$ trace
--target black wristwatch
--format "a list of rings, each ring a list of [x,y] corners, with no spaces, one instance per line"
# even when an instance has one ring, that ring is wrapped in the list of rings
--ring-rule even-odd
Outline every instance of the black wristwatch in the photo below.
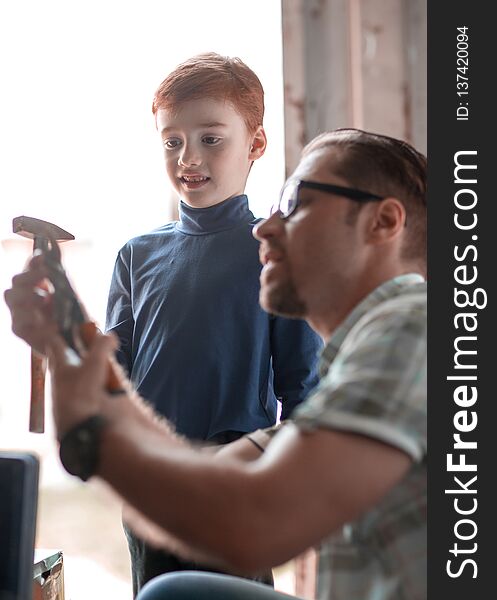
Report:
[[[102,429],[107,425],[108,421],[100,415],[95,415],[90,417],[74,427],[64,434],[60,442],[59,453],[60,459],[63,466],[68,473],[86,481],[96,473],[99,462],[100,441]]]

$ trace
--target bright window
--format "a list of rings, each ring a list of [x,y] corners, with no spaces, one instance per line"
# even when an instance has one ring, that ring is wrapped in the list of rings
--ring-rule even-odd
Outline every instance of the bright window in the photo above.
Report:
[[[266,127],[269,143],[266,155],[254,165],[247,189],[252,209],[257,216],[266,216],[279,191],[284,177],[282,54],[280,0],[189,0],[183,3],[165,0],[73,0],[20,0],[0,3],[0,77],[2,92],[0,99],[0,285],[5,289],[31,253],[32,243],[11,234],[11,220],[18,215],[28,215],[53,222],[74,234],[77,241],[64,244],[64,259],[67,270],[95,320],[103,326],[107,292],[116,252],[129,238],[168,222],[172,198],[162,164],[162,151],[151,111],[152,96],[159,83],[179,62],[199,52],[212,51],[241,57],[259,76],[266,91]],[[0,397],[0,446],[33,449],[43,458],[42,488],[77,485],[59,470],[48,409],[47,435],[28,434],[29,382],[29,348],[10,333],[10,319],[3,300],[0,304],[0,333],[2,345],[2,393]],[[106,593],[89,582],[90,595],[84,585],[71,583],[78,570],[74,568],[70,578],[66,576],[66,588],[73,600],[83,597],[120,597],[117,588]],[[94,566],[96,578],[107,565]],[[80,557],[87,573],[90,558]],[[69,571],[72,550],[66,546]],[[42,522],[39,526],[45,532],[48,526]],[[49,509],[42,509],[42,520]]]

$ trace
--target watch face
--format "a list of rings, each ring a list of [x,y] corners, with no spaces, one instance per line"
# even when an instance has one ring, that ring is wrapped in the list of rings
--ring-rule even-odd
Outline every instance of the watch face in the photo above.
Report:
[[[106,420],[102,416],[96,415],[86,420],[72,429],[64,435],[61,441],[59,452],[61,462],[67,472],[80,478],[85,481],[91,477],[96,471],[98,464],[100,434],[102,427],[106,424]]]

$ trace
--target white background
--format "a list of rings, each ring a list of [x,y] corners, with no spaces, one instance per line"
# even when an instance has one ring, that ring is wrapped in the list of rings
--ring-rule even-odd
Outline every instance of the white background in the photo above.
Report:
[[[64,264],[93,317],[102,327],[109,282],[117,250],[131,237],[168,222],[171,195],[162,163],[162,151],[150,108],[154,91],[167,74],[182,60],[205,50],[240,57],[258,74],[266,91],[266,127],[269,143],[266,155],[253,166],[247,189],[251,207],[257,216],[266,216],[281,187],[284,175],[282,54],[280,0],[195,0],[176,2],[165,0],[0,0],[0,288],[5,289],[31,253],[32,243],[12,234],[12,218],[24,214],[53,222],[76,235],[76,241],[64,244]],[[130,597],[129,580],[104,565],[112,559],[129,567],[123,539],[111,557],[109,533],[102,529],[95,532],[80,521],[85,511],[97,509],[78,507],[84,493],[79,488],[68,506],[65,498],[75,484],[59,467],[48,406],[47,434],[28,434],[30,349],[10,332],[10,317],[2,299],[0,303],[0,448],[21,448],[35,451],[42,459],[41,484],[42,503],[38,526],[39,538],[66,550],[66,598],[107,597]],[[113,524],[115,536],[122,536],[118,507]],[[97,506],[102,500],[84,487]],[[59,498],[62,504],[49,504],[48,498]]]
[[[102,326],[109,282],[117,250],[130,238],[169,221],[169,202],[176,202],[169,188],[162,162],[162,151],[151,110],[152,97],[157,86],[179,62],[199,52],[210,51],[239,56],[258,74],[266,91],[266,127],[269,143],[266,155],[254,164],[247,187],[251,208],[257,216],[266,216],[282,185],[284,174],[283,137],[283,100],[281,40],[281,10],[279,0],[226,1],[90,0],[83,2],[64,0],[0,2],[0,241],[0,284],[5,290],[13,274],[21,269],[33,245],[12,234],[12,218],[19,215],[33,216],[56,223],[76,236],[76,241],[64,244],[66,267],[94,319]],[[2,363],[2,383],[25,406],[24,390],[26,371],[19,370],[9,349],[17,344],[10,333],[6,309],[2,301],[0,309],[0,329],[3,351],[8,361]],[[14,418],[12,400],[7,403],[4,393],[0,403],[0,421]]]

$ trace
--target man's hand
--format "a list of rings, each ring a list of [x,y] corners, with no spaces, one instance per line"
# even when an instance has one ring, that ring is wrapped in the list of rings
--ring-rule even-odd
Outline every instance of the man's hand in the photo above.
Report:
[[[48,356],[52,375],[52,386],[54,419],[59,439],[66,431],[86,418],[100,412],[103,398],[108,396],[105,387],[110,355],[116,346],[115,338],[108,336],[98,336],[83,359],[79,359],[76,354],[68,349],[58,332],[58,327],[52,317],[53,295],[48,277],[48,271],[42,255],[37,255],[30,260],[25,271],[15,276],[12,281],[12,288],[5,291],[5,300],[11,312],[13,332],[40,353]]]
[[[4,298],[11,312],[12,322],[12,329],[14,333],[28,343],[33,349],[42,354],[46,354],[46,341],[53,336],[58,328],[52,318],[52,295],[49,290],[50,286],[47,278],[47,270],[42,256],[38,255],[31,259],[25,271],[15,276],[12,281],[12,288],[5,291]]]
[[[54,422],[59,440],[69,430],[89,417],[103,412],[105,402],[115,402],[115,398],[110,396],[106,389],[109,361],[118,344],[114,336],[104,335],[99,335],[94,339],[85,355],[82,359],[66,346],[63,340],[59,335],[55,334],[46,339],[46,346],[51,374]]]

